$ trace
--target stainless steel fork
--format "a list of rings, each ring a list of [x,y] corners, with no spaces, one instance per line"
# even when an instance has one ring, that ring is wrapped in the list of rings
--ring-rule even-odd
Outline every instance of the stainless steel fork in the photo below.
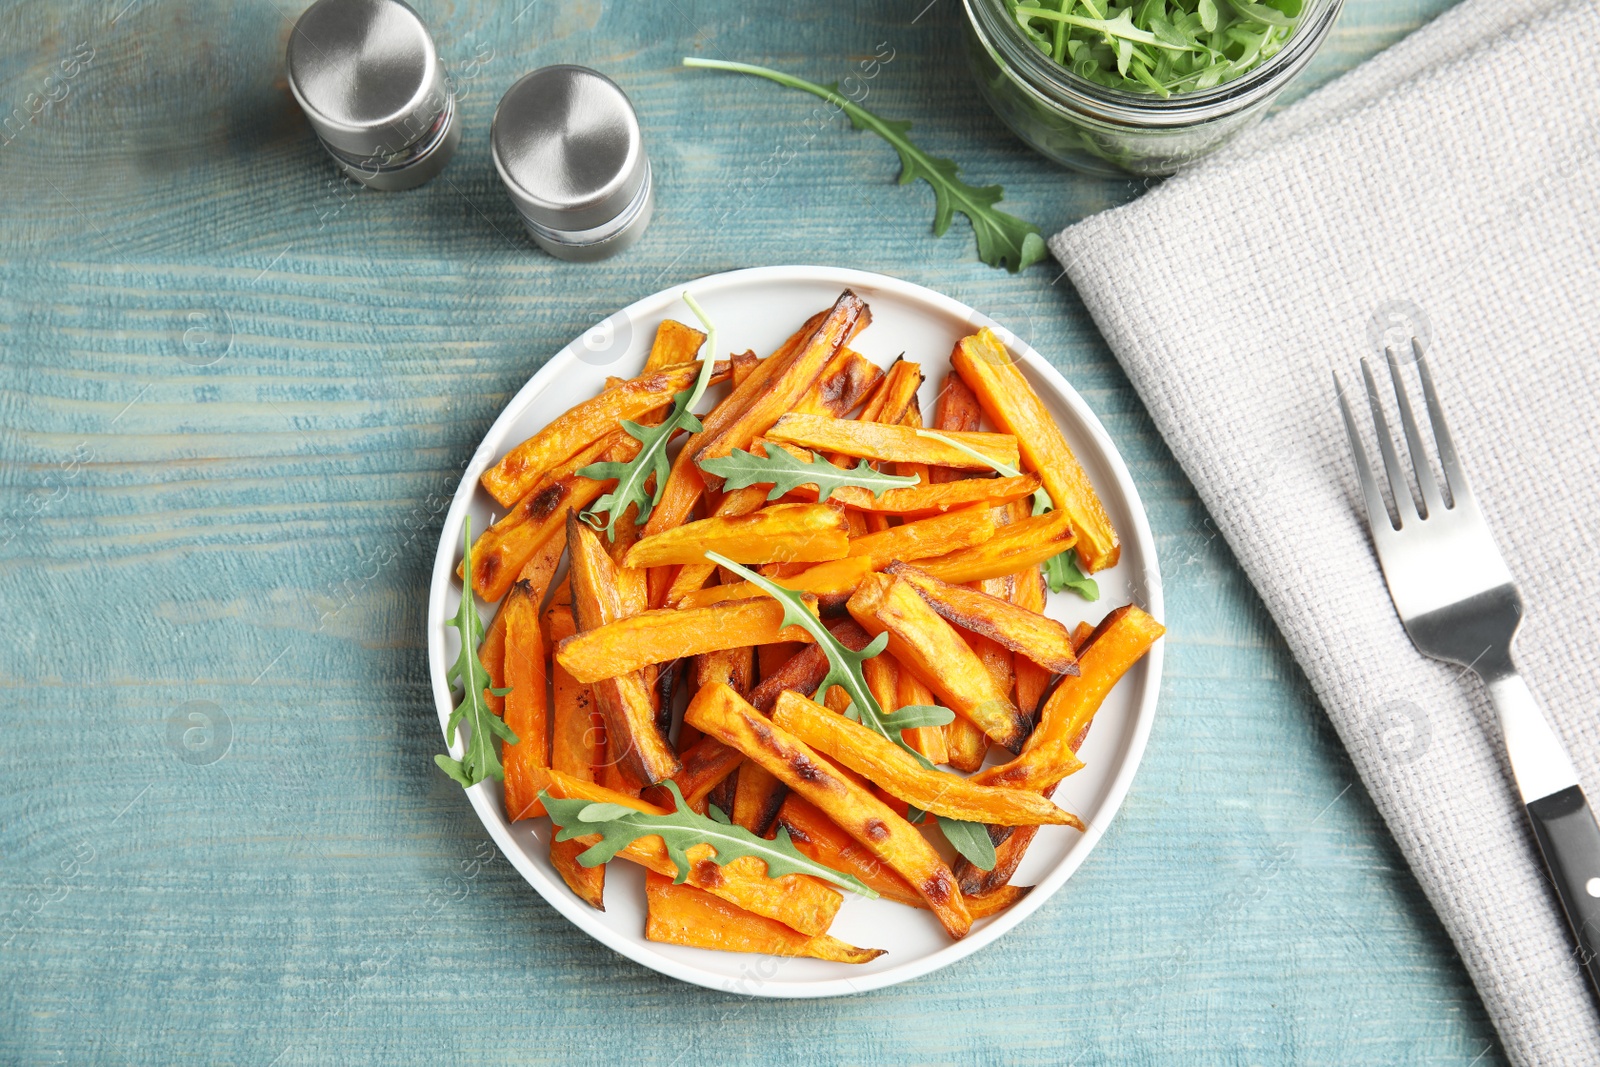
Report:
[[[1371,467],[1337,373],[1335,385],[1364,494],[1373,542],[1396,610],[1419,653],[1463,666],[1480,675],[1496,707],[1511,768],[1545,861],[1578,944],[1580,961],[1598,994],[1600,982],[1600,832],[1568,756],[1516,668],[1511,647],[1524,609],[1519,591],[1481,513],[1453,443],[1421,345],[1411,342],[1449,499],[1448,505],[1432,471],[1393,346],[1387,349],[1387,362],[1421,503],[1416,502],[1393,440],[1370,363],[1362,359],[1362,375],[1398,520],[1392,519]]]

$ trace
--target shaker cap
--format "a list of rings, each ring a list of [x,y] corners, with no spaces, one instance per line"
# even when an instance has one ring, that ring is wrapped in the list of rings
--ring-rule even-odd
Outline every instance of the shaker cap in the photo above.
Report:
[[[492,147],[494,162],[516,206],[532,224],[558,231],[589,231],[621,216],[637,199],[648,181],[649,167],[636,114],[628,98],[615,83],[595,70],[575,65],[553,65],[533,71],[514,84],[500,101],[493,120]]]
[[[449,94],[435,44],[418,14],[402,0],[319,0],[301,15],[291,34],[287,56],[289,86],[321,139],[333,150],[360,159],[399,153],[431,132],[449,105]]]

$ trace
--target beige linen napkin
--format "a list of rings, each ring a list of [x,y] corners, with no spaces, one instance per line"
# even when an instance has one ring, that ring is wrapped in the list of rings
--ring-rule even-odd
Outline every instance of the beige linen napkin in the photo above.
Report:
[[[1600,1020],[1511,781],[1491,707],[1475,678],[1415,654],[1394,612],[1371,548],[1330,372],[1357,386],[1357,360],[1405,322],[1422,331],[1461,454],[1528,607],[1518,648],[1525,675],[1572,754],[1591,798],[1600,798],[1600,42],[1600,4],[1469,0],[1382,55],[1281,113],[1222,153],[1127,206],[1090,218],[1057,235],[1050,244],[1281,628],[1407,858],[1457,946],[1516,1064],[1600,1064]]]

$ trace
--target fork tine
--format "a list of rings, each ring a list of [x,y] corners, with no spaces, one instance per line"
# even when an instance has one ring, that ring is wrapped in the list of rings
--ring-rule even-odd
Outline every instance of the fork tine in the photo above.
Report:
[[[1397,528],[1402,529],[1419,518],[1406,475],[1400,464],[1369,360],[1363,357],[1361,363],[1369,404],[1377,432],[1379,447],[1398,518]]]
[[[1400,367],[1395,347],[1389,346],[1386,350],[1387,362],[1416,479],[1423,498],[1423,517],[1433,516],[1443,509],[1442,496],[1423,445]],[[1420,347],[1414,337],[1412,343],[1413,351],[1420,355]]]
[[[1442,468],[1450,494],[1452,508],[1473,497],[1472,488],[1458,457],[1435,387],[1430,368],[1422,353],[1420,345],[1416,345],[1416,360]]]
[[[1367,506],[1370,527],[1375,539],[1386,533],[1392,533],[1394,527],[1380,490],[1375,480],[1355,422],[1337,372],[1333,376],[1336,391],[1355,463]]]

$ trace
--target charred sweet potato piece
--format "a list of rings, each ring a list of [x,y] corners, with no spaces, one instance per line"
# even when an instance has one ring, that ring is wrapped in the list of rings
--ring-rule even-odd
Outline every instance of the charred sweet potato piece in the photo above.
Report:
[[[937,557],[925,558],[917,562],[919,569],[948,583],[963,583],[1007,575],[1046,560],[1073,546],[1075,537],[1070,517],[1064,512],[1058,510],[1014,522],[1001,528],[987,541]]]
[[[483,532],[474,544],[472,584],[479,596],[486,600],[500,600],[527,563],[540,555],[564,527],[566,510],[580,510],[600,496],[612,482],[581,478],[575,471],[590,463],[600,461],[625,461],[637,454],[639,443],[618,429],[548,474],[504,516]]]
[[[872,853],[904,877],[919,893],[953,938],[964,937],[972,925],[949,868],[918,831],[868,791],[845,777],[833,764],[766,719],[725,685],[714,685],[699,691],[684,716],[705,734],[741,751],[748,759],[763,766],[787,786],[815,804]]]
[[[772,598],[733,599],[704,608],[648,610],[569,637],[556,651],[556,658],[579,682],[588,683],[638,670],[650,665],[719,650],[786,641],[810,641],[809,635],[797,627],[782,625],[784,606]]]
[[[664,319],[659,325],[644,370],[645,374],[665,369],[674,365],[694,361],[705,339],[705,334],[701,331],[676,320]]]
[[[772,919],[811,937],[825,933],[843,901],[838,890],[808,875],[792,874],[770,879],[764,861],[745,856],[720,866],[714,862],[715,849],[710,844],[696,844],[685,851],[688,862],[687,883],[710,893],[746,911]],[[663,807],[549,770],[546,787],[552,797],[614,803],[652,814],[665,814]],[[653,835],[639,838],[616,855],[673,879],[679,873],[659,836]],[[591,845],[599,841],[599,835],[585,835],[574,839]]]
[[[482,475],[479,482],[502,507],[510,507],[523,498],[545,474],[580,453],[600,439],[618,431],[621,419],[637,420],[655,409],[670,406],[676,393],[692,387],[701,367],[697,361],[654,370],[601,392],[598,396],[574,406],[510,451]],[[714,368],[712,381],[726,378],[732,368],[725,360]]]
[[[676,773],[681,765],[655,724],[655,708],[642,675],[637,671],[593,683],[593,693],[605,721],[611,760],[621,764],[643,784],[651,784]],[[580,634],[619,620],[624,609],[616,578],[617,569],[594,532],[570,511],[566,522],[575,617]]]
[[[979,430],[981,422],[981,411],[976,396],[955,371],[950,371],[943,380],[934,408],[934,425],[940,432],[957,431],[967,432]],[[929,473],[929,481],[935,484],[945,483],[972,478],[971,472],[945,467],[933,467]]]
[[[875,363],[848,347],[843,347],[828,364],[819,378],[793,410],[802,413],[842,417],[861,405],[885,374]]]
[[[958,860],[954,869],[964,895],[969,899],[982,899],[1003,889],[1018,867],[1039,828],[1031,826],[1003,827],[990,825],[988,829],[996,850],[996,860],[993,868],[986,871],[973,865],[963,857]],[[1051,797],[1056,789],[1052,787],[1041,794],[1046,798]]]
[[[1052,679],[1052,672],[1023,655],[1015,659],[1015,695],[1019,710],[1036,720],[1041,700]],[[1044,579],[1037,565],[1032,565],[1012,576],[1009,600],[1021,609],[1042,615],[1046,602]],[[1075,651],[1078,643],[1074,637],[1073,647]]]
[[[640,539],[629,551],[624,560],[629,567],[652,567],[670,564],[704,563],[706,551],[715,551],[738,563],[811,562],[844,558],[849,550],[847,527],[841,512],[824,504],[778,504],[746,515],[714,516]]]
[[[1035,793],[980,785],[951,774],[923,768],[906,752],[865,725],[833,713],[794,693],[784,693],[779,697],[773,713],[773,723],[840,764],[855,770],[893,795],[919,807],[950,818],[1003,825],[1069,825],[1083,830],[1082,821]]]
[[[746,407],[725,427],[716,433],[703,432],[700,440],[686,443],[685,450],[694,445],[694,461],[701,469],[701,477],[707,486],[720,485],[720,480],[704,471],[704,463],[709,459],[728,455],[734,448],[747,448],[755,438],[766,433],[785,412],[791,412],[813,387],[827,366],[854,333],[857,323],[864,313],[865,305],[853,292],[845,291],[811,334],[762,392],[753,396]]]
[[[1038,728],[1016,759],[979,773],[974,780],[982,784],[1039,791],[1054,785],[1081,765],[1075,754],[1082,735],[1110,689],[1144,656],[1165,631],[1162,625],[1136,606],[1130,605],[1113,610],[1100,624],[1079,658],[1080,675],[1063,679],[1045,705]]]
[[[1027,466],[1039,474],[1056,508],[1069,516],[1077,536],[1076,552],[1086,574],[1115,565],[1121,553],[1118,538],[1100,500],[1054,419],[1029,385],[997,336],[987,327],[957,343],[950,362],[975,393],[982,408],[993,424],[1016,438]]]
[[[992,469],[989,464],[945,442],[918,434],[915,427],[792,413],[784,415],[765,432],[771,441],[793,444],[813,450],[886,462],[925,463],[958,468],[986,471]],[[1001,464],[1016,468],[1018,461],[1018,441],[1009,434],[949,431],[946,435]]]
[[[858,948],[826,934],[812,936],[804,935],[781,923],[740,909],[713,895],[687,884],[675,884],[671,878],[650,871],[646,876],[647,917],[644,937],[655,942],[726,951],[760,953],[788,957],[806,957],[841,963],[861,964],[883,955],[883,950]]]
[[[981,767],[986,757],[990,742],[983,730],[969,719],[959,715],[942,728],[946,754],[945,762],[951,767],[964,772],[973,772]]]
[[[1054,673],[1076,673],[1076,664],[1071,633],[1064,625],[1039,613],[1022,609],[1011,602],[978,590],[944,582],[913,566],[895,561],[885,569],[912,587],[937,613],[961,629],[985,636],[1045,667]]]
[[[504,678],[511,691],[504,697],[504,719],[518,740],[503,747],[505,811],[510,821],[543,815],[545,810],[537,798],[536,771],[550,766],[549,717],[545,652],[539,606],[529,587],[518,585],[507,596],[500,612],[506,615]]]
[[[758,764],[746,760],[737,768],[738,783],[732,813],[733,822],[760,836],[770,827],[788,791],[782,782]]]
[[[904,667],[914,672],[947,706],[979,726],[990,739],[1016,753],[1028,735],[1031,723],[996,685],[987,668],[956,631],[907,584],[885,575],[874,575],[865,579],[847,604],[850,614],[869,634],[889,633],[888,649]]]

